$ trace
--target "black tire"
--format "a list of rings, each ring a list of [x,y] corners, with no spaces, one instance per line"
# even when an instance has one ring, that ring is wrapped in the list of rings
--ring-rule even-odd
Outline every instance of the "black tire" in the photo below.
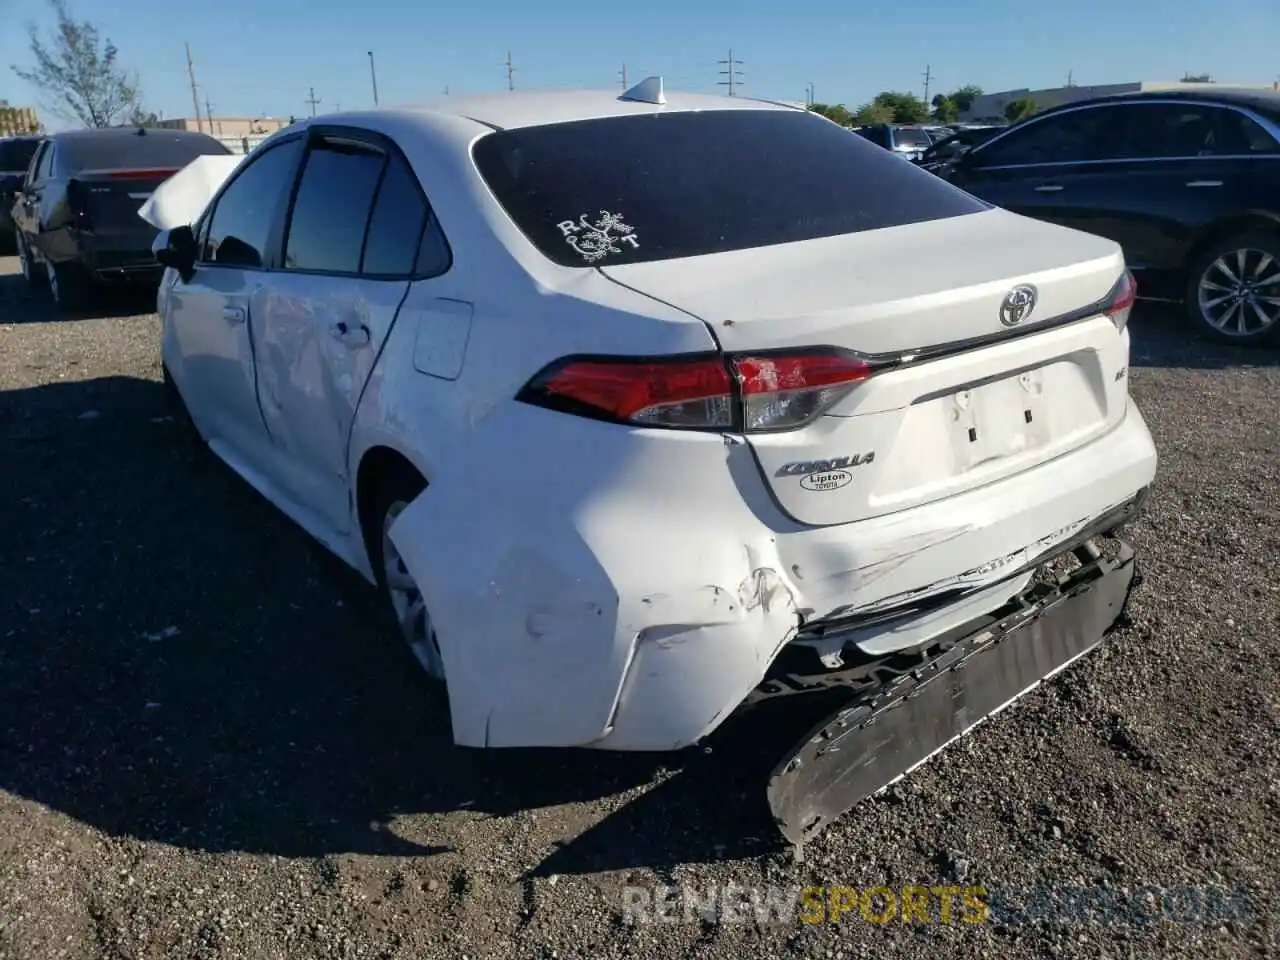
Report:
[[[1280,338],[1280,304],[1260,304],[1263,313],[1274,313],[1276,319],[1267,326],[1260,326],[1261,321],[1247,301],[1241,307],[1248,311],[1247,318],[1259,327],[1252,330],[1247,322],[1245,333],[1234,332],[1232,322],[1224,329],[1213,321],[1213,304],[1203,302],[1219,290],[1205,289],[1206,297],[1201,298],[1202,282],[1214,283],[1225,295],[1235,284],[1216,265],[1225,260],[1233,267],[1233,275],[1240,272],[1237,266],[1239,252],[1245,252],[1245,281],[1250,280],[1254,271],[1269,257],[1275,265],[1275,276],[1280,278],[1280,233],[1252,231],[1227,238],[1206,248],[1193,260],[1188,275],[1185,300],[1189,321],[1201,331],[1219,342],[1248,346],[1274,342]],[[1272,282],[1263,290],[1253,289],[1253,293],[1280,298],[1280,282]],[[1256,279],[1269,279],[1272,268],[1268,267],[1265,276]],[[1229,293],[1247,293],[1244,287]]]
[[[90,303],[92,288],[88,274],[80,265],[72,263],[50,264],[48,271],[51,290],[55,303],[60,309],[76,311],[86,309]]]
[[[362,530],[371,567],[374,574],[382,609],[391,623],[401,647],[408,651],[420,668],[421,675],[434,695],[447,701],[447,686],[441,663],[438,674],[431,673],[413,651],[409,639],[400,628],[396,608],[388,582],[383,534],[388,515],[396,504],[409,504],[426,489],[426,481],[415,469],[402,463],[385,468],[380,476],[375,479],[362,516]],[[438,660],[439,655],[437,647],[435,654]]]
[[[19,233],[14,240],[21,265],[21,272],[28,285],[32,287],[39,287],[45,285],[46,275],[42,265],[33,260]]]

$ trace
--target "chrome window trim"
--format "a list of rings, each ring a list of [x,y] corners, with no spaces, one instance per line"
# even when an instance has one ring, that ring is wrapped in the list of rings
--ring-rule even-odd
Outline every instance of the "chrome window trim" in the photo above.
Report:
[[[1110,107],[1161,106],[1192,106],[1235,111],[1256,123],[1273,139],[1277,152],[1270,153],[1172,157],[1140,157],[993,165],[979,168],[985,170],[1009,170],[1045,167],[1078,166],[1124,163],[1182,162],[1187,161],[1280,159],[1280,125],[1248,108],[1234,104],[1187,98],[1145,98],[1068,106],[1030,118],[1025,125],[1018,125],[969,150],[970,155],[980,156],[981,152],[1012,134],[1044,120],[1071,113]]]

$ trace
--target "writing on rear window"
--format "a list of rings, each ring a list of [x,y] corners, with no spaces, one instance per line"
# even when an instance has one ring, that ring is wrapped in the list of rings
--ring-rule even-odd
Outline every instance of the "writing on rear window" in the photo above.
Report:
[[[602,209],[597,220],[590,221],[587,214],[580,215],[577,221],[565,220],[557,224],[567,242],[588,263],[599,261],[611,253],[623,253],[623,248],[617,245],[622,242],[632,249],[638,249],[640,245],[635,229],[623,221],[622,216]]]

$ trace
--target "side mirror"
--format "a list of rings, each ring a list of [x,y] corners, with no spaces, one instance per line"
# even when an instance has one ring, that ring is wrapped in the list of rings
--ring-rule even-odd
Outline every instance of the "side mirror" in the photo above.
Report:
[[[194,273],[194,266],[196,259],[196,241],[191,226],[182,225],[169,230],[166,245],[156,251],[156,260],[163,265],[175,269],[186,283]]]

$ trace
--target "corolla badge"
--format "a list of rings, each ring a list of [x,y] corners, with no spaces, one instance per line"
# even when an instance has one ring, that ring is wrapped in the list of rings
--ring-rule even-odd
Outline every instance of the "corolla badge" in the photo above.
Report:
[[[1038,298],[1038,292],[1034,286],[1027,284],[1017,285],[1007,293],[1000,306],[999,315],[1000,322],[1007,327],[1012,327],[1021,323],[1030,317],[1036,305]]]

